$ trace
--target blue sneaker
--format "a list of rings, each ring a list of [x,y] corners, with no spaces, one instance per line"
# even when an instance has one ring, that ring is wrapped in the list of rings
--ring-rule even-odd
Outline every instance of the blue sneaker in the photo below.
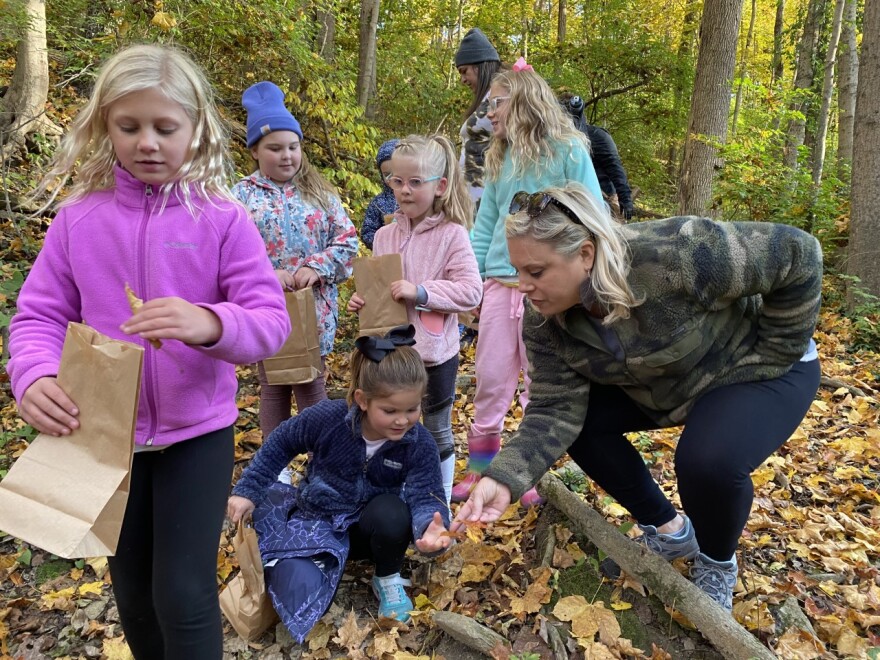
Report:
[[[411,586],[411,581],[401,578],[400,573],[382,577],[373,576],[372,581],[373,590],[379,601],[379,617],[392,618],[402,622],[407,622],[410,618],[409,611],[414,609],[413,603],[404,590],[404,586]]]
[[[683,516],[684,522],[684,527],[674,534],[668,534],[660,533],[655,526],[638,524],[639,529],[643,532],[641,536],[635,539],[637,543],[644,545],[652,552],[660,556],[668,562],[678,558],[693,559],[699,552],[699,546],[690,520],[687,516]]]

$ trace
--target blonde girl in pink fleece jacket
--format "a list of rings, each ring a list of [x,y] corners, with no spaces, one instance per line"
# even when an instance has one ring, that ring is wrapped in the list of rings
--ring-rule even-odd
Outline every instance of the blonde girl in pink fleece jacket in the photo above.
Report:
[[[142,344],[145,352],[129,496],[115,556],[109,559],[115,598],[127,643],[137,660],[169,659],[216,660],[223,656],[223,636],[216,580],[216,556],[234,460],[234,425],[237,419],[235,365],[263,359],[277,351],[291,330],[283,296],[257,229],[227,189],[227,157],[225,137],[204,72],[181,51],[163,46],[141,45],[118,52],[104,66],[91,95],[59,149],[38,194],[52,184],[56,193],[76,168],[76,179],[46,234],[44,245],[18,297],[18,311],[11,324],[9,374],[22,417],[45,435],[78,437],[77,402],[55,382],[67,323],[84,321],[105,335]],[[126,281],[147,302],[132,316],[125,292]],[[161,349],[149,344],[149,339],[162,339]]]
[[[380,229],[375,235],[373,253],[377,256],[396,252],[402,255],[404,279],[393,283],[390,289],[394,298],[407,304],[409,320],[416,328],[416,349],[424,360],[428,374],[427,394],[422,407],[424,425],[433,435],[439,448],[444,488],[448,506],[453,482],[455,458],[451,418],[459,356],[458,313],[471,310],[479,305],[482,293],[482,283],[468,234],[474,209],[453,145],[447,138],[437,135],[428,137],[413,135],[400,141],[391,156],[391,173],[385,180],[394,192],[399,208],[392,223]],[[348,310],[356,313],[364,306],[364,300],[355,292],[349,303]]]

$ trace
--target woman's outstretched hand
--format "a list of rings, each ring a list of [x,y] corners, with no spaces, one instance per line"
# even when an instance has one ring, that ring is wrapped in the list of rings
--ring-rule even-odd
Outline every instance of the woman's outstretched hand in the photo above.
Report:
[[[507,486],[485,476],[480,478],[467,501],[463,504],[451,525],[451,531],[456,532],[464,528],[466,522],[492,522],[498,519],[511,504],[511,495],[510,490]]]
[[[421,553],[431,553],[448,548],[454,540],[446,534],[446,530],[440,512],[435,512],[432,520],[426,529],[422,537],[415,541],[416,546]]]

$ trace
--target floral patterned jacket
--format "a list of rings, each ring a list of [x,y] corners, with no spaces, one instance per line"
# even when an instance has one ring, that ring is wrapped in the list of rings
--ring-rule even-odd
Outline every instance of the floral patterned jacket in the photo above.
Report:
[[[289,182],[280,186],[256,171],[238,183],[231,189],[236,198],[244,204],[258,228],[266,245],[269,258],[275,269],[285,269],[293,273],[305,265],[312,269],[321,277],[314,289],[322,355],[328,355],[333,348],[338,318],[338,284],[351,276],[353,259],[358,249],[358,240],[355,228],[338,198],[334,196],[328,210],[314,206],[304,200],[296,186]]]

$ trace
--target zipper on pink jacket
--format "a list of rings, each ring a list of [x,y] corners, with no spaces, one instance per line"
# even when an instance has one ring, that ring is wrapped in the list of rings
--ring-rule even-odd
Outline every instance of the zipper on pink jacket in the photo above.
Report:
[[[145,394],[150,417],[149,427],[145,445],[152,446],[157,430],[157,413],[152,378],[154,350],[150,341],[144,342],[145,350],[144,371]],[[146,237],[147,227],[154,207],[152,186],[148,184],[145,189],[145,209],[139,232],[138,250],[141,263],[138,272],[138,290],[146,301],[147,289],[147,283],[145,263],[146,259]]]

